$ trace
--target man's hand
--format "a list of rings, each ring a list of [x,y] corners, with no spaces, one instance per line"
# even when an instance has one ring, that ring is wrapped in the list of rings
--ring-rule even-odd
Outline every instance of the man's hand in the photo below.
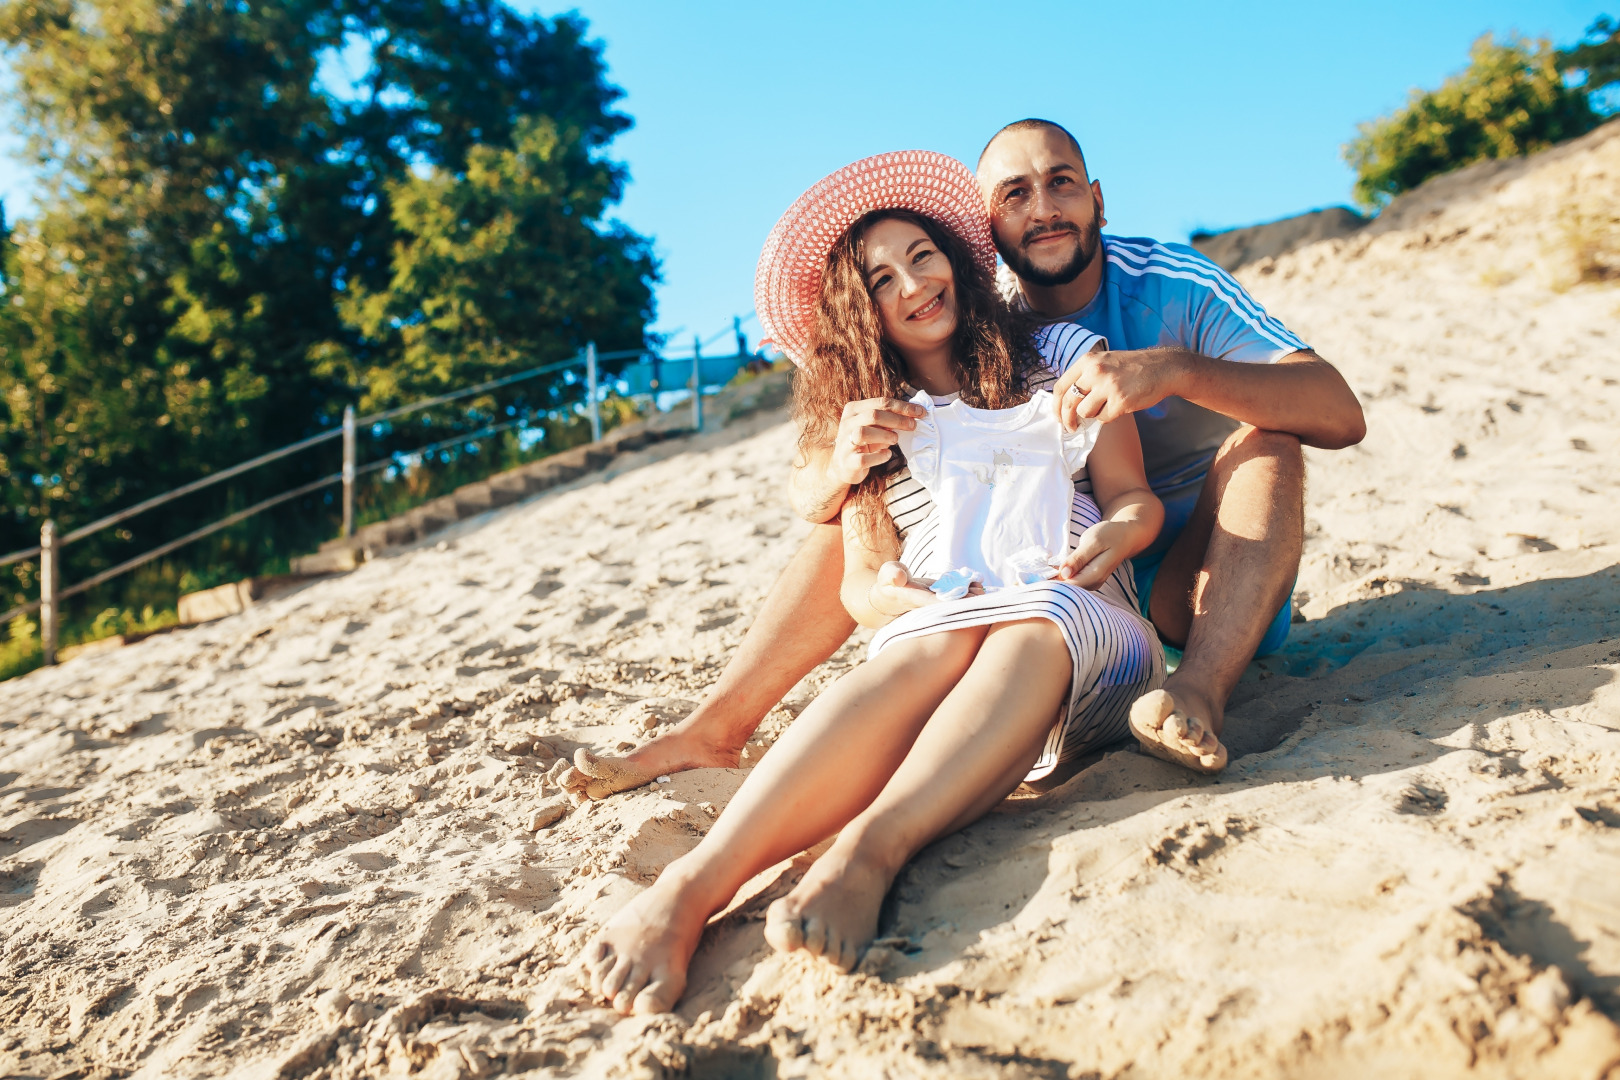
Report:
[[[1110,351],[1097,348],[1079,359],[1058,379],[1053,389],[1058,418],[1066,430],[1075,431],[1084,420],[1096,419],[1108,423],[1124,415],[1150,408],[1174,393],[1186,369],[1186,355],[1181,350],[1165,349]]]
[[[834,482],[852,486],[863,482],[872,468],[889,460],[893,455],[892,447],[899,442],[898,432],[915,429],[916,419],[927,415],[924,408],[911,402],[892,398],[875,398],[850,403],[845,406],[826,467],[827,478]]]
[[[1141,543],[1136,525],[1127,521],[1104,520],[1086,530],[1073,550],[1060,566],[1058,579],[1071,582],[1083,588],[1094,589],[1106,581],[1109,576]]]

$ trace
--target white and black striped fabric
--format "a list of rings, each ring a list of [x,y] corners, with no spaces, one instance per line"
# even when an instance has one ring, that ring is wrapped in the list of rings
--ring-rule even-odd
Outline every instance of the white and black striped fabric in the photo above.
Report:
[[[1073,671],[1069,695],[1027,780],[1043,778],[1064,761],[1128,736],[1128,708],[1138,697],[1161,684],[1165,674],[1164,654],[1152,625],[1139,615],[1134,580],[1128,560],[1094,591],[1062,582],[1047,581],[935,605],[909,612],[880,629],[869,647],[869,658],[899,641],[949,630],[1042,618],[1053,622],[1062,633],[1071,656]],[[902,541],[902,564],[921,565],[938,531],[938,509],[924,486],[903,469],[890,480],[884,498]],[[1036,336],[1051,371],[1031,389],[1049,388],[1062,370],[1097,343],[1095,335],[1069,324],[1057,324]],[[1090,484],[1079,476],[1070,517],[1070,544],[1076,544],[1085,530],[1100,520],[1100,510],[1089,494]]]

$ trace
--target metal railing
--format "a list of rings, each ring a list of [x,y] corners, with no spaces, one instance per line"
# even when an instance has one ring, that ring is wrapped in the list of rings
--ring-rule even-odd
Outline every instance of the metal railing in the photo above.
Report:
[[[298,441],[198,479],[59,535],[52,519],[42,522],[39,545],[0,556],[0,567],[38,558],[40,597],[0,614],[0,625],[20,616],[39,611],[43,662],[55,664],[62,601],[282,503],[342,482],[342,535],[354,536],[354,491],[359,476],[455,445],[474,442],[530,422],[532,414],[406,451],[400,451],[364,465],[356,466],[356,431],[423,409],[484,393],[549,373],[583,366],[585,398],[593,443],[602,439],[600,362],[635,358],[652,369],[651,379],[625,378],[633,387],[650,383],[651,391],[691,389],[693,427],[701,429],[704,363],[721,359],[701,356],[702,343],[695,338],[685,386],[664,386],[659,376],[664,368],[680,364],[644,349],[599,353],[591,342],[573,359],[544,365],[357,418],[352,405],[345,407],[341,426]],[[152,509],[332,439],[342,439],[342,470],[277,494],[66,587],[59,582],[63,547]],[[737,368],[750,359],[738,320],[733,320],[738,342]]]

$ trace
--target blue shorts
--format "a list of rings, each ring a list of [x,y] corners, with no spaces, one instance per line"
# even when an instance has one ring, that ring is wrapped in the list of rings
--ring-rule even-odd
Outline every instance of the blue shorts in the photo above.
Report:
[[[1132,561],[1140,613],[1151,621],[1149,610],[1152,587],[1169,546],[1185,527],[1196,504],[1198,490],[1196,486],[1190,493],[1181,493],[1163,498],[1165,521],[1157,540],[1147,553],[1138,556]],[[1287,640],[1292,622],[1293,608],[1291,587],[1289,597],[1273,617],[1256,651],[1256,656],[1263,656],[1280,650]]]

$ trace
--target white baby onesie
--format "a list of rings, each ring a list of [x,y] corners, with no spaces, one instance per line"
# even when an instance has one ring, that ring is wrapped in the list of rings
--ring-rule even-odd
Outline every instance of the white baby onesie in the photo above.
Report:
[[[1100,423],[1088,420],[1074,433],[1065,432],[1055,414],[1051,392],[1040,389],[1022,406],[1001,410],[976,409],[957,401],[939,405],[925,392],[910,399],[928,411],[913,430],[899,432],[899,444],[913,477],[927,490],[936,506],[937,530],[913,530],[906,546],[928,534],[918,553],[903,552],[901,560],[913,577],[932,579],[959,567],[978,571],[987,587],[1008,587],[1021,583],[1013,557],[1033,547],[1048,552],[1054,564],[1067,555],[1074,476],[1083,466],[1100,433]],[[922,563],[913,567],[908,554]]]

